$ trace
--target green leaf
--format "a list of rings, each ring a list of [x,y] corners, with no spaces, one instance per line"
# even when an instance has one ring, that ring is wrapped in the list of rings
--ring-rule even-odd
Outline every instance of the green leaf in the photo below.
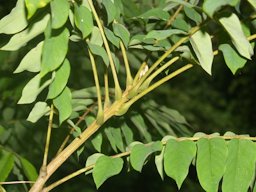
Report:
[[[208,33],[200,31],[198,31],[190,38],[190,42],[202,68],[209,74],[211,75],[212,64],[214,55],[213,54],[212,48],[212,44],[210,36]]]
[[[29,71],[30,72],[39,72],[41,67],[40,65],[41,63],[41,56],[43,44],[43,42],[40,42],[37,46],[29,51],[24,57],[17,68],[14,72],[15,73],[19,73],[24,71],[25,70]]]
[[[97,189],[109,178],[120,173],[122,169],[123,165],[123,160],[120,158],[114,158],[106,156],[102,156],[98,158],[98,159],[93,170],[93,178],[96,185]]]
[[[65,0],[66,1],[60,0],[52,0],[50,4],[51,6],[51,12],[52,24],[52,28],[56,29],[59,28],[65,24],[68,18],[69,14],[69,2]]]
[[[112,1],[110,0],[108,1],[102,1],[102,3],[104,6],[106,10],[108,19],[108,24],[109,24],[115,19],[117,12],[116,7]]]
[[[163,146],[163,148],[160,154],[155,156],[155,162],[157,169],[158,172],[162,180],[164,179],[164,164],[163,166],[164,162],[163,164],[164,154],[165,146]]]
[[[128,46],[130,38],[130,34],[129,32],[124,25],[117,23],[113,23],[113,30],[115,35],[121,38],[121,39],[126,47]]]
[[[6,180],[14,165],[14,158],[13,154],[10,153],[4,150],[1,150],[0,153],[0,182],[4,182]]]
[[[111,147],[117,154],[117,148],[114,136],[112,134],[110,129],[108,128],[107,127],[104,131],[107,137],[109,142],[110,142]]]
[[[29,81],[23,89],[21,98],[19,99],[18,104],[25,104],[34,102],[36,100],[37,96],[40,92],[40,76],[38,73],[36,76]]]
[[[226,170],[224,176],[223,175],[222,190],[224,192],[232,192],[230,191],[242,192],[247,191],[249,187],[254,175],[255,169],[256,154],[255,145],[252,141],[248,140],[236,139],[232,139],[228,144],[228,155],[226,165]]]
[[[178,34],[187,34],[187,33],[181,30],[177,29],[169,29],[167,30],[151,30],[145,37],[145,39],[149,39],[152,38],[159,41],[159,40],[163,40],[173,35]]]
[[[204,190],[208,192],[216,192],[218,191],[219,183],[225,171],[226,162],[227,156],[227,146],[225,140],[221,138],[214,138],[210,139],[202,138],[197,141],[197,145],[198,149],[197,154],[196,167],[199,181]]]
[[[101,152],[102,141],[103,141],[102,133],[99,132],[93,139],[92,137],[92,141],[91,139],[92,144],[97,151],[100,152]]]
[[[18,33],[13,36],[12,37],[9,42],[2,47],[1,46],[0,50],[10,51],[14,51],[19,49],[24,46],[31,40],[40,34],[43,33],[46,27],[50,16],[47,14],[39,21],[33,24],[33,25],[19,33]]]
[[[137,115],[133,115],[130,119],[133,123],[138,129],[141,135],[145,138],[147,142],[150,142],[152,140],[151,135],[148,131],[147,129],[147,125],[146,125],[142,116],[138,114]]]
[[[38,8],[41,8],[46,6],[51,0],[25,0],[25,2],[28,12],[28,19],[32,17],[34,15]]]
[[[47,73],[52,71],[58,68],[64,60],[68,50],[69,33],[68,29],[65,28],[61,33],[56,36],[46,39],[44,43],[42,54],[42,60],[41,71],[40,73],[41,77],[45,76]]]
[[[94,26],[91,34],[90,42],[93,44],[101,46],[103,45],[103,41],[99,28]]]
[[[150,19],[165,20],[165,21],[169,19],[170,16],[169,16],[168,12],[163,10],[164,9],[158,8],[154,8],[152,9],[151,9],[144,13],[138,16],[137,17],[137,18],[146,19]]]
[[[38,174],[35,167],[27,160],[24,158],[20,157],[20,161],[22,165],[23,169],[24,172],[27,178],[31,181],[36,181],[37,177],[38,179]]]
[[[53,100],[54,106],[58,109],[59,113],[59,124],[60,124],[70,116],[72,112],[71,97],[71,93],[68,87],[65,87],[65,88],[60,95]]]
[[[29,115],[27,119],[27,121],[29,121],[33,123],[37,122],[39,119],[50,111],[50,107],[46,104],[48,103],[42,102],[37,102],[34,106]]]
[[[105,33],[105,34],[107,38],[112,44],[118,48],[119,48],[120,39],[117,37],[115,35],[112,31],[105,27],[104,29]]]
[[[88,47],[89,45],[90,50],[92,53],[101,57],[106,65],[107,66],[109,65],[109,61],[107,53],[105,49],[101,46],[93,44],[88,42]]]
[[[248,0],[249,3],[255,8],[256,8],[256,0]]]
[[[11,12],[0,20],[0,35],[1,33],[8,34],[14,34],[19,32],[26,28],[28,24],[26,17],[26,12],[25,7],[24,0],[18,0],[15,7],[13,8]]]
[[[222,6],[227,5],[236,6],[239,1],[240,0],[214,0],[216,1],[208,0],[204,0],[203,7],[203,9],[211,18],[215,12],[219,10]]]
[[[79,6],[75,4],[75,24],[77,27],[82,33],[83,38],[85,38],[92,32],[93,28],[93,20],[92,15],[89,9],[84,6]]]
[[[229,34],[232,40],[232,42],[238,51],[241,55],[248,59],[251,59],[251,57],[253,54],[253,50],[242,29],[241,23],[240,23],[239,19],[236,14],[232,13],[229,17],[224,17],[218,20],[220,21],[220,22]]]
[[[196,144],[192,141],[186,140],[182,141],[178,141],[174,139],[171,139],[167,142],[164,154],[164,169],[167,175],[175,180],[179,188],[179,190],[188,173],[189,169],[189,167],[192,161],[196,154]]]
[[[127,146],[134,141],[133,138],[133,133],[130,127],[125,123],[121,125],[122,134],[124,135],[124,140],[125,138],[126,144]]]
[[[202,22],[202,18],[200,14],[193,8],[190,8],[185,6],[184,9],[184,11],[187,17],[194,21],[197,25],[198,24]]]
[[[48,99],[52,99],[59,95],[62,92],[66,85],[67,84],[70,73],[70,64],[68,60],[66,58],[63,63],[57,71],[56,71],[54,80],[53,81],[50,85],[49,88],[48,96],[47,97]]]
[[[234,74],[235,74],[237,70],[243,67],[244,67],[245,64],[247,60],[242,57],[228,44],[223,44],[219,46],[219,51],[220,49],[223,53],[225,61],[227,65],[232,72]]]
[[[162,149],[162,143],[159,141],[155,142],[153,142],[149,144],[146,145],[142,144],[136,144],[136,145],[132,147],[130,158],[130,161],[133,168],[138,171],[141,172],[143,166],[145,162],[149,155],[155,152],[163,150]]]
[[[125,151],[124,146],[123,140],[122,138],[121,129],[119,128],[110,128],[111,133],[113,136],[113,137],[115,140],[116,145],[118,149],[122,152],[123,152]]]

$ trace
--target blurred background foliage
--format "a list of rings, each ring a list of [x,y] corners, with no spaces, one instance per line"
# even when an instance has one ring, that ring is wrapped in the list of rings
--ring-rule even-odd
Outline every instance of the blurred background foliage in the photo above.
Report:
[[[249,62],[233,76],[231,72],[224,63],[222,57],[216,57],[214,61],[213,70],[213,74],[211,77],[198,66],[165,84],[152,93],[148,95],[133,106],[123,119],[119,119],[115,118],[111,120],[118,126],[118,121],[124,121],[128,124],[132,124],[131,118],[138,113],[142,114],[149,105],[154,101],[155,106],[165,106],[179,111],[186,119],[189,125],[183,132],[178,133],[179,136],[190,135],[195,132],[201,131],[207,133],[232,131],[238,134],[248,134],[255,135],[256,121],[256,102],[255,98],[256,94],[256,70],[255,63],[256,59],[254,55],[251,62]],[[34,164],[38,170],[41,165],[47,122],[45,118],[34,124],[27,122],[26,119],[31,109],[31,105],[17,105],[17,102],[21,95],[21,91],[30,75],[29,73],[13,74],[20,61],[24,56],[27,51],[31,49],[30,44],[16,52],[8,52],[0,51],[0,141],[1,145],[24,157]],[[153,159],[149,159],[149,163],[144,167],[142,173],[138,173],[132,170],[129,172],[124,171],[120,174],[108,180],[98,191],[109,191],[113,192],[122,190],[124,192],[132,191],[136,192],[145,191],[177,191],[174,181],[166,177],[163,182],[155,169]],[[86,66],[82,64],[84,57],[79,48],[71,44],[73,50],[69,56],[71,63],[75,63],[78,67],[72,68],[71,77],[69,83],[72,88],[78,88],[84,86],[85,81],[87,85],[93,85],[92,76],[85,75]],[[86,176],[80,175],[77,180],[71,180],[52,191],[84,191],[88,192],[96,190],[91,176]],[[198,183],[194,167],[191,167],[189,175],[180,191],[203,191]],[[72,157],[70,161],[66,163],[66,167],[60,169],[57,173],[64,176],[71,172],[74,166],[80,168],[84,166],[84,162],[79,161],[79,158]],[[6,1],[0,0],[0,18],[8,14],[17,1],[13,0]],[[65,135],[68,130],[55,129],[53,133],[52,146],[59,146]],[[11,185],[6,187],[7,191],[24,191],[27,189],[22,185]],[[21,179],[22,175],[18,166],[8,180],[14,180]],[[153,139],[161,139],[161,134],[157,133],[153,130],[150,130]],[[151,1],[143,1],[142,8],[147,9],[151,7]],[[135,133],[134,137],[139,137],[139,133]],[[85,147],[92,148],[87,143]],[[87,154],[93,152],[87,149]],[[111,151],[111,149],[106,148],[105,151]],[[142,25],[139,23],[134,23],[134,25]],[[151,122],[145,121],[149,126]],[[55,173],[55,178],[60,178]],[[76,56],[71,54],[76,52]],[[56,151],[52,150],[53,155]]]

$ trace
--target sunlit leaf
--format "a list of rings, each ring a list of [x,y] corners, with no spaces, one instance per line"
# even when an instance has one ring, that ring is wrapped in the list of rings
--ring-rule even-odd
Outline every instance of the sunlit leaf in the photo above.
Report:
[[[28,18],[30,18],[34,15],[38,8],[41,8],[46,6],[51,0],[25,0],[25,2],[28,12]]]
[[[47,14],[39,21],[35,23],[27,29],[23,30],[22,32],[18,33],[13,36],[12,37],[7,44],[0,48],[0,50],[13,51],[17,50],[24,46],[31,40],[40,34],[43,33],[46,27],[50,16]]]
[[[192,161],[196,154],[196,144],[192,141],[186,140],[182,141],[178,141],[174,139],[169,139],[166,145],[165,151],[164,154],[164,169],[167,175],[175,180],[177,184],[179,189],[187,176],[189,169],[189,167]]]
[[[133,168],[138,171],[141,172],[141,171],[146,159],[147,159],[149,155],[155,152],[163,150],[162,149],[162,143],[159,141],[145,145],[143,144],[136,144],[136,145],[132,147],[130,158],[130,161]]]
[[[89,9],[84,6],[81,5],[79,6],[75,4],[75,24],[77,27],[82,33],[83,38],[85,38],[92,32],[93,28],[93,20],[92,15]]]
[[[60,94],[65,87],[67,83],[70,73],[70,64],[68,60],[66,58],[63,63],[57,71],[56,71],[54,80],[53,81],[50,85],[49,88],[49,90],[47,98],[51,99],[54,98]]]
[[[216,192],[218,191],[219,183],[225,171],[226,160],[227,156],[227,146],[225,140],[220,138],[214,138],[210,139],[204,138],[202,138],[197,141],[197,146],[198,148],[196,164],[197,172],[199,181],[201,185],[204,189],[206,191],[212,192]]]
[[[248,0],[249,3],[255,8],[256,8],[256,0]]]
[[[239,55],[229,44],[223,44],[219,46],[219,51],[220,49],[223,53],[225,61],[227,65],[232,72],[234,74],[235,74],[237,70],[243,67],[244,67],[245,64],[247,60]]]
[[[4,150],[0,150],[0,182],[2,182],[6,180],[14,165],[14,157],[12,153],[11,155],[11,153]]]
[[[230,36],[234,45],[239,53],[243,56],[248,59],[250,59],[253,54],[253,50],[251,45],[247,39],[242,29],[241,23],[240,23],[239,19],[236,14],[232,13],[229,17],[223,17],[219,19],[219,20],[222,25],[226,30]]]
[[[247,191],[253,178],[255,170],[256,154],[255,145],[252,141],[248,140],[236,139],[232,139],[228,144],[228,155],[226,165],[226,170],[224,176],[223,175],[222,190],[223,192],[240,191]]]
[[[24,71],[25,70],[32,72],[39,72],[41,67],[40,68],[41,62],[41,56],[43,44],[43,42],[40,42],[37,46],[29,51],[24,57],[17,68],[14,72],[15,73],[19,73]]]
[[[43,46],[42,56],[42,60],[41,71],[40,73],[41,77],[45,76],[47,73],[52,71],[58,68],[64,60],[66,56],[66,54],[68,50],[69,32],[68,29],[65,28],[61,33],[56,36],[46,39]]]
[[[38,175],[38,174],[35,167],[27,160],[24,158],[20,157],[20,161],[22,165],[23,169],[24,172],[27,178],[31,181],[35,181],[37,179]]]
[[[101,46],[103,45],[103,40],[101,36],[101,34],[99,28],[94,26],[91,34],[90,42],[93,44]]]
[[[165,146],[164,146],[160,154],[155,156],[155,162],[157,170],[162,180],[164,179],[164,160],[163,162],[164,158],[164,154]]]
[[[93,178],[97,188],[98,188],[109,178],[120,173],[122,169],[123,165],[123,160],[120,158],[114,158],[106,156],[102,156],[98,158],[98,159],[93,170]]]
[[[188,17],[196,23],[198,24],[202,22],[202,18],[200,14],[193,8],[190,8],[185,6],[184,9],[184,11],[187,17]]]
[[[68,87],[66,87],[58,97],[57,97],[53,100],[54,106],[58,109],[59,113],[59,122],[60,124],[70,116],[72,112],[71,95],[71,93]]]
[[[240,0],[216,0],[214,1],[210,0],[205,0],[203,5],[203,9],[208,15],[212,17],[215,12],[219,10],[222,6],[227,5],[235,6],[239,1]]]
[[[50,111],[50,107],[46,104],[48,103],[42,102],[37,102],[34,106],[29,115],[27,119],[29,121],[33,123],[37,122],[40,118]]]
[[[210,35],[206,32],[198,31],[190,38],[190,42],[196,55],[198,59],[200,64],[205,71],[211,75],[212,65],[214,55],[213,57],[213,55],[212,44]]]
[[[27,27],[28,23],[26,17],[26,12],[25,7],[24,0],[18,0],[16,5],[9,14],[4,17],[0,20],[0,35],[1,33],[8,34],[14,34],[19,32]]]
[[[52,24],[52,28],[56,29],[59,28],[65,24],[69,15],[69,2],[65,0],[52,0],[50,4],[51,6],[51,14]]]

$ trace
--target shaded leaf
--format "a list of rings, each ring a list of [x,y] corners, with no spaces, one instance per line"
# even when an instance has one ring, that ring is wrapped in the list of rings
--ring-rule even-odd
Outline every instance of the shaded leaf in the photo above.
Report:
[[[226,160],[227,156],[227,146],[225,140],[220,138],[214,138],[210,139],[204,138],[202,138],[197,141],[197,148],[198,146],[196,165],[197,173],[199,181],[204,190],[208,192],[216,192],[218,191],[219,183],[225,171]]]
[[[116,7],[112,1],[110,0],[108,1],[102,1],[102,3],[104,6],[106,10],[108,19],[108,24],[112,22],[115,18],[117,13]]]
[[[24,172],[27,178],[31,181],[36,181],[37,177],[38,179],[38,174],[35,167],[27,160],[25,158],[21,158],[20,156],[20,161],[22,165],[23,169]]]
[[[202,68],[209,74],[211,75],[212,64],[214,55],[213,54],[212,48],[212,44],[210,36],[208,33],[200,31],[198,31],[190,38],[190,42]]]
[[[223,44],[219,46],[219,51],[220,49],[223,53],[225,61],[227,65],[232,72],[234,74],[235,74],[237,70],[243,67],[244,67],[245,64],[247,60],[242,57],[228,44]]]
[[[252,141],[248,140],[236,139],[232,139],[228,144],[228,155],[226,165],[226,169],[225,173],[223,177],[222,188],[223,192],[229,192],[233,191],[242,192],[247,191],[254,175],[255,169],[256,154],[255,145]]]
[[[170,29],[166,30],[151,30],[145,37],[145,39],[154,38],[152,39],[158,40],[162,40],[167,38],[171,36],[171,35],[180,34],[187,34],[187,33],[181,30],[177,29]]]
[[[149,144],[146,145],[142,144],[137,144],[134,146],[133,146],[131,150],[130,161],[133,168],[138,171],[141,172],[143,166],[145,161],[148,157],[151,154],[155,152],[163,150],[162,149],[162,143],[159,141],[155,142],[153,142]]]
[[[37,96],[40,92],[40,76],[38,73],[36,76],[29,81],[23,89],[21,98],[19,99],[18,104],[23,104],[30,103],[34,102],[37,97]]]
[[[40,34],[43,33],[46,27],[50,16],[47,14],[39,21],[35,23],[30,27],[27,29],[23,30],[23,31],[12,36],[12,37],[9,42],[2,47],[1,46],[0,50],[13,51],[17,50],[24,46],[31,40]]]
[[[75,24],[77,27],[82,33],[83,38],[86,38],[92,31],[94,25],[93,24],[93,20],[92,15],[90,11],[87,7],[80,5],[82,6],[79,6],[75,4],[75,15],[74,13],[75,19]]]
[[[109,178],[120,173],[122,169],[123,165],[123,160],[120,158],[114,158],[106,156],[102,156],[98,158],[98,159],[93,170],[93,178],[97,188],[98,188]]]
[[[104,30],[107,38],[112,44],[118,48],[119,48],[119,44],[120,40],[118,37],[116,37],[112,31],[105,27]]]
[[[40,68],[41,60],[41,56],[43,44],[43,42],[40,42],[37,46],[29,51],[24,57],[17,68],[14,72],[15,73],[19,73],[24,71],[25,70],[32,72],[39,72],[41,67]]]
[[[99,28],[94,26],[91,34],[90,42],[93,44],[101,46],[103,45],[103,40],[101,36],[101,34]]]
[[[101,46],[93,44],[88,42],[88,45],[92,53],[101,57],[106,65],[107,66],[109,65],[109,61],[107,53],[105,49]]]
[[[48,103],[42,102],[37,102],[34,106],[30,113],[29,114],[28,119],[27,117],[27,121],[29,121],[33,123],[37,122],[39,119],[50,111],[50,107],[46,104]]]
[[[248,0],[249,3],[255,8],[256,8],[256,0]]]
[[[160,8],[155,8],[151,9],[144,13],[138,16],[137,17],[137,18],[148,19],[166,20],[168,20],[170,16],[169,16],[168,12],[167,12]]]
[[[155,156],[155,162],[157,170],[162,180],[164,179],[164,163],[163,158],[164,160],[164,154],[165,146],[163,146],[163,148],[160,154]]]
[[[48,99],[52,99],[59,95],[62,92],[66,85],[67,84],[70,73],[70,64],[68,60],[66,58],[63,63],[60,67],[56,72],[55,75],[53,82],[51,83],[49,87],[49,91],[47,97]]]
[[[18,0],[15,7],[13,8],[11,12],[0,20],[0,35],[1,33],[8,34],[14,34],[19,32],[26,28],[28,24],[26,17],[26,12],[25,7],[24,0]]]
[[[202,18],[200,14],[193,8],[190,8],[185,6],[184,9],[184,11],[187,17],[188,17],[196,23],[198,24],[202,22]]]
[[[238,17],[233,13],[228,17],[224,17],[219,19],[219,20],[222,25],[226,30],[229,34],[232,40],[232,42],[236,48],[239,53],[243,56],[248,59],[250,59],[253,54],[253,50],[242,29],[242,27]]]
[[[123,124],[122,124],[121,128],[123,136],[124,134],[124,139],[125,139],[127,147],[130,143],[134,142],[133,141],[133,133],[130,127],[125,123]]]
[[[50,4],[51,6],[51,12],[52,24],[52,28],[56,29],[59,28],[65,24],[69,15],[69,3],[68,1],[58,0],[52,0]]]
[[[129,32],[124,25],[117,23],[113,23],[113,30],[115,35],[121,38],[121,39],[126,47],[128,46],[130,38],[130,34]]]
[[[44,43],[42,54],[42,60],[41,71],[40,73],[41,77],[45,76],[47,73],[52,71],[58,68],[64,60],[67,52],[68,50],[69,32],[68,29],[65,28],[61,33],[56,36],[46,39]]]
[[[60,124],[70,116],[72,112],[71,97],[71,93],[68,87],[66,87],[58,97],[57,97],[53,100],[54,106],[58,109],[59,113],[59,124]]]
[[[11,153],[4,150],[1,150],[0,153],[0,182],[4,182],[6,180],[14,165],[14,158],[12,153],[11,155]]]
[[[93,138],[92,139],[91,141],[94,148],[99,152],[101,152],[102,141],[103,141],[102,133],[98,132],[100,133],[96,134],[97,135]]]
[[[196,144],[192,141],[186,140],[182,141],[178,141],[174,139],[169,139],[166,145],[166,146],[164,154],[164,169],[167,175],[175,180],[179,188],[179,190],[188,173],[189,169],[189,167],[192,161],[196,154]]]

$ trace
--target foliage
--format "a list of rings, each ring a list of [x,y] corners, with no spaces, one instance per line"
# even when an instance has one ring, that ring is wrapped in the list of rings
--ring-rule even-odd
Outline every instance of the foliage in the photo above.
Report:
[[[200,132],[192,136],[193,128],[179,112],[158,103],[157,99],[143,99],[143,97],[161,85],[191,68],[198,65],[209,74],[213,73],[213,63],[221,59],[235,75],[253,55],[255,32],[255,14],[256,4],[254,0],[242,1],[218,1],[214,3],[209,0],[200,1],[194,0],[186,1],[174,0],[146,1],[129,1],[121,0],[105,1],[79,0],[75,1],[45,0],[19,0],[11,12],[0,20],[0,34],[4,37],[1,43],[0,51],[18,51],[23,53],[19,64],[14,73],[26,73],[25,81],[18,104],[29,104],[30,112],[27,118],[34,126],[47,119],[48,125],[42,164],[38,177],[33,165],[26,159],[15,153],[8,146],[8,124],[2,123],[0,131],[1,144],[0,167],[0,182],[5,181],[12,170],[19,180],[27,179],[35,182],[29,191],[49,191],[66,181],[82,173],[92,173],[97,189],[110,177],[119,174],[127,162],[135,170],[141,172],[149,157],[155,155],[155,164],[162,179],[165,174],[175,180],[179,190],[189,172],[190,164],[195,165],[200,184],[205,191],[241,191],[254,190],[256,160],[254,138],[249,136],[237,135],[229,132],[222,136],[218,134],[206,135]],[[75,152],[77,160],[86,164],[83,168],[45,187],[44,185],[55,171]],[[5,109],[4,116],[5,122],[12,119],[14,111],[10,107]],[[54,140],[53,128],[57,129],[63,142]],[[48,155],[54,157],[48,164]],[[134,103],[140,99],[143,101],[139,104]],[[25,120],[18,120],[19,126]],[[41,131],[36,131],[43,138]],[[50,145],[51,136],[54,143]]]

